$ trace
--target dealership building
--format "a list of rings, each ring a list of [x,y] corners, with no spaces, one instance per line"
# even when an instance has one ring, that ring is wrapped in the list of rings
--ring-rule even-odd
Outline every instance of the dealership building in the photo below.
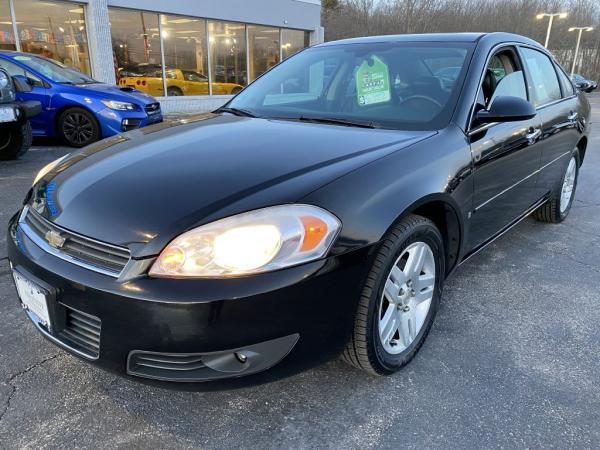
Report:
[[[157,97],[166,112],[209,110],[218,107],[234,94],[274,65],[305,47],[323,41],[323,31],[320,24],[321,0],[20,0],[0,0],[0,48],[40,54],[76,68],[102,82],[137,88]]]

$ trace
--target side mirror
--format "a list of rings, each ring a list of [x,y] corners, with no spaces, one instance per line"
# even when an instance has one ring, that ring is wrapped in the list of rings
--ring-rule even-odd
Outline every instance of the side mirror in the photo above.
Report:
[[[476,113],[476,118],[479,124],[483,124],[497,122],[510,122],[528,120],[536,116],[537,112],[531,103],[521,98],[512,96],[500,96],[495,98],[490,106],[488,110],[482,109]]]
[[[23,75],[16,75],[12,77],[16,92],[31,92],[32,90],[32,85],[27,77]]]

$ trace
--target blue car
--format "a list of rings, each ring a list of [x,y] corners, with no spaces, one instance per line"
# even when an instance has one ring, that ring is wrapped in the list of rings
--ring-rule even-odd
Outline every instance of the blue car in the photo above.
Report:
[[[47,58],[27,53],[8,51],[0,51],[0,68],[4,68],[10,75],[21,78],[32,86],[31,92],[22,92],[17,95],[19,101],[38,100],[42,105],[42,113],[31,120],[34,136],[59,137],[72,147],[83,147],[100,139],[162,121],[161,105],[153,97],[132,88],[122,88],[101,83],[77,71]]]

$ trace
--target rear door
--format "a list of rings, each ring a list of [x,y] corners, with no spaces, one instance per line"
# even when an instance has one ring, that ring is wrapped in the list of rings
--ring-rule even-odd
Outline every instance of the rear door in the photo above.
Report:
[[[530,80],[528,88],[542,122],[543,136],[541,162],[541,170],[538,180],[538,187],[543,196],[554,189],[563,176],[570,158],[568,157],[576,146],[580,137],[580,133],[577,129],[578,119],[578,102],[576,92],[572,84],[564,72],[544,52],[528,47],[521,47],[520,49]]]
[[[467,247],[474,249],[484,243],[521,215],[541,197],[536,190],[536,178],[539,167],[541,154],[540,140],[541,136],[541,120],[537,116],[529,120],[481,125],[473,121],[469,133],[474,169],[474,184],[473,209]],[[515,48],[510,46],[497,50],[490,58],[479,89],[475,111],[489,107],[497,96],[513,96],[529,100],[522,63]]]

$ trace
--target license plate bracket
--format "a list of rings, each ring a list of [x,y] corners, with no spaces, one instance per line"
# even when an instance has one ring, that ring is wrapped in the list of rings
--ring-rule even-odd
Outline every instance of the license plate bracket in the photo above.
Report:
[[[29,314],[31,318],[46,328],[49,332],[53,332],[62,322],[57,311],[56,290],[35,277],[21,268],[13,268],[12,273],[18,296],[22,306]]]

